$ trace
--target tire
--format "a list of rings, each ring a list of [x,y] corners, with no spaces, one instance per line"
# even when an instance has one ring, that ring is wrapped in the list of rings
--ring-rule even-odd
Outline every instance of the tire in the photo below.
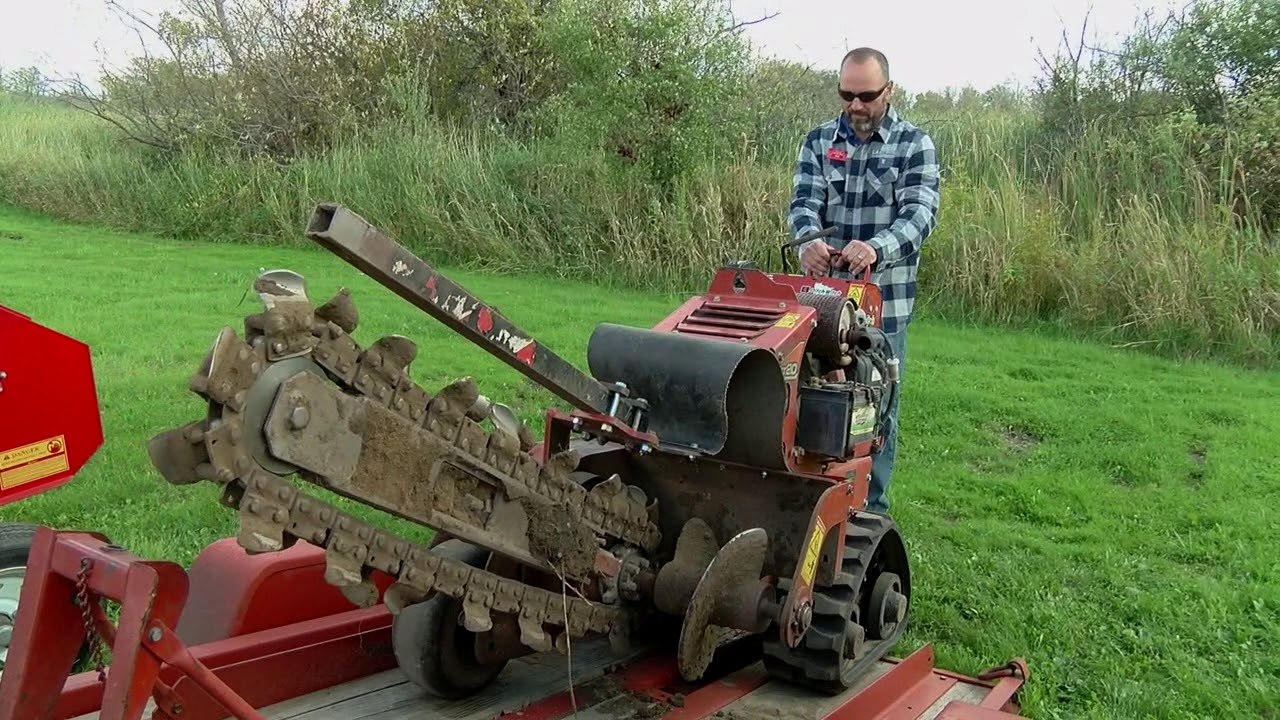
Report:
[[[2,587],[6,582],[5,578],[9,571],[22,570],[24,575],[29,558],[34,535],[38,526],[24,523],[0,523],[0,612],[7,611],[4,607],[6,594]],[[82,645],[77,656],[74,668],[83,668],[89,660],[90,649],[86,640]],[[0,671],[2,671],[7,658],[8,642],[6,638],[0,646]],[[6,637],[12,636],[0,633]]]
[[[508,662],[484,664],[477,659],[475,652],[476,635],[465,629],[459,621],[462,608],[460,600],[436,592],[425,601],[404,607],[393,619],[392,636],[394,652],[399,666],[411,681],[433,696],[451,700],[468,697],[484,689],[502,672]],[[439,544],[433,551],[476,567],[484,567],[489,557],[488,551],[456,539],[449,539]]]
[[[35,531],[37,526],[23,523],[0,523],[0,570],[26,566]]]
[[[0,620],[0,671],[2,671],[7,658],[7,652],[13,628],[11,623],[16,621],[16,616],[17,608],[18,576],[24,575],[36,526],[27,524],[11,523],[0,524],[0,612],[6,616]]]

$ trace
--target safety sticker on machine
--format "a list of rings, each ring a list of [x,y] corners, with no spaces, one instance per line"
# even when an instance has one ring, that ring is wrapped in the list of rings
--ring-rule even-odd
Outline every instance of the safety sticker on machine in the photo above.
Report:
[[[66,447],[65,436],[59,435],[43,440],[0,452],[0,490],[6,490],[51,476],[69,470],[69,464]]]
[[[802,578],[805,583],[812,584],[816,570],[818,557],[821,549],[825,533],[820,519],[814,526],[810,535],[810,540],[807,548],[802,567]]]
[[[865,286],[860,284],[851,284],[848,289],[848,296],[856,305],[861,305],[863,295]]]

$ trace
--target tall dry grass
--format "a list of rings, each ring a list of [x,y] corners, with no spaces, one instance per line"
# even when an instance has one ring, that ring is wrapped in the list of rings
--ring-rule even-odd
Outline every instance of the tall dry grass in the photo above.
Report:
[[[301,231],[314,202],[344,202],[434,262],[593,280],[605,284],[698,291],[721,260],[748,257],[777,269],[792,171],[788,138],[798,140],[805,127],[783,128],[758,141],[741,140],[726,160],[697,167],[668,192],[658,189],[605,153],[563,142],[522,145],[491,133],[448,132],[428,124],[367,129],[327,155],[282,165],[194,156],[163,164],[117,139],[110,128],[95,119],[59,106],[0,100],[0,201],[71,219],[217,242],[302,243]],[[920,314],[1014,325],[1049,324],[1104,341],[1184,356],[1208,356],[1270,366],[1280,350],[1280,254],[1274,241],[1214,201],[1213,184],[1224,181],[1196,170],[1172,135],[1140,146],[1101,133],[1059,154],[1046,151],[1030,117],[984,115],[914,119],[933,133],[944,164],[942,219],[922,262]]]

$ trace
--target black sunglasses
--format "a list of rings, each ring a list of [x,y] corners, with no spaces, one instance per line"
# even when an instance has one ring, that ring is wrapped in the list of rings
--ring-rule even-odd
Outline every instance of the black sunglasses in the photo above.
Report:
[[[855,99],[859,100],[864,103],[871,103],[881,96],[889,86],[888,82],[878,90],[857,93],[848,91],[842,89],[838,89],[838,93],[841,98],[846,101],[851,102]]]

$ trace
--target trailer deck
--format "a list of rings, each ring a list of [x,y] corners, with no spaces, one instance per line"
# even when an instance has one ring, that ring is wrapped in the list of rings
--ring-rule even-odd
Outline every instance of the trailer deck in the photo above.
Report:
[[[698,718],[816,720],[826,718],[918,718],[922,720],[1015,717],[1002,711],[1009,699],[1006,686],[962,677],[932,667],[933,650],[926,646],[904,660],[885,660],[877,664],[857,687],[835,697],[818,695],[793,685],[768,679],[761,663],[752,663],[716,680],[692,688],[672,679],[676,672],[673,659],[643,651],[619,657],[601,640],[574,653],[574,692],[570,695],[565,657],[553,653],[515,659],[490,689],[478,697],[457,701],[443,701],[427,696],[395,668],[264,708],[265,720],[417,720],[430,717],[445,720],[545,720],[570,716],[577,720],[676,719]]]
[[[0,686],[0,716],[84,720],[221,720],[229,716],[269,720],[401,720],[425,718],[452,720],[603,720],[698,720],[702,719],[865,720],[1010,720],[1021,716],[1013,698],[1028,676],[1021,659],[970,678],[936,667],[933,647],[926,644],[905,657],[877,661],[859,685],[837,696],[827,696],[769,677],[759,659],[757,637],[724,647],[700,682],[683,681],[672,649],[637,644],[625,653],[615,652],[604,638],[572,644],[567,655],[550,652],[513,659],[490,687],[470,699],[448,702],[429,697],[398,669],[392,649],[392,617],[385,605],[345,610],[335,592],[328,606],[320,597],[323,551],[307,547],[246,560],[231,539],[213,544],[191,569],[192,592],[185,606],[187,575],[173,563],[143,561],[98,536],[41,530],[37,534],[31,604],[36,611],[22,631],[15,665],[7,668]],[[89,559],[102,564],[87,583],[90,594],[122,601],[121,623],[113,626],[97,608],[93,622],[110,646],[114,661],[103,676],[93,670],[59,678],[31,654],[31,648],[45,648],[44,658],[69,657],[83,640],[82,614],[65,599],[74,595],[76,569]],[[228,562],[240,563],[241,575],[213,570]],[[228,606],[226,597],[240,598],[244,604]]]

